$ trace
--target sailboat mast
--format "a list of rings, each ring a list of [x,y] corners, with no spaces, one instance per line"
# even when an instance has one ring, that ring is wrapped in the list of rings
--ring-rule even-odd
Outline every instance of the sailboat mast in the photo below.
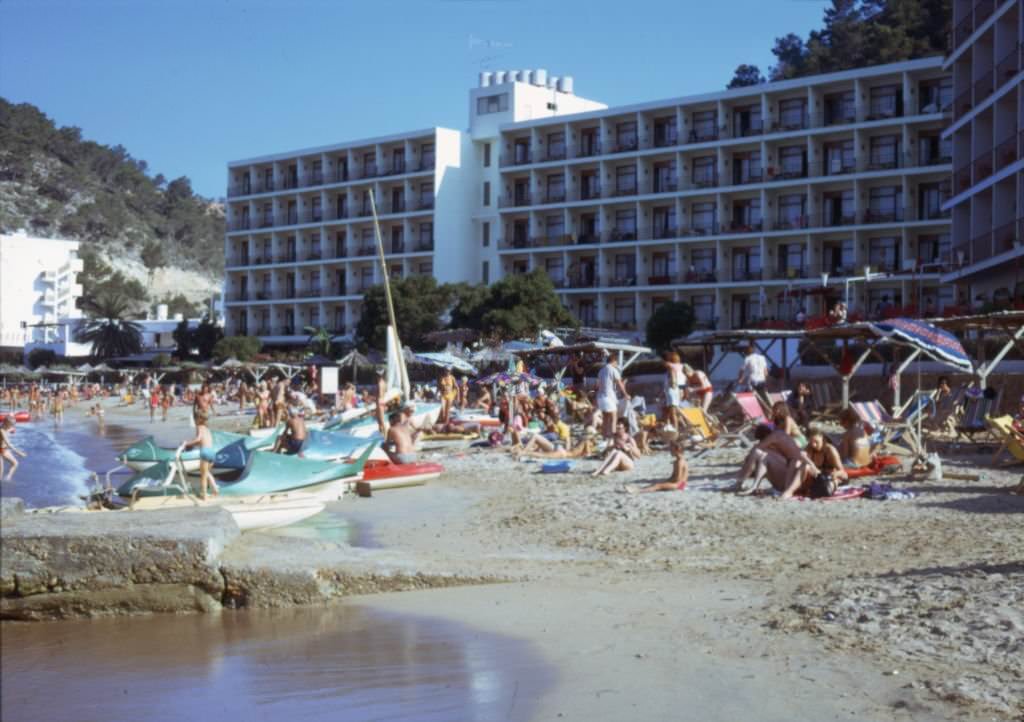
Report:
[[[389,272],[386,262],[381,232],[375,202],[374,193],[372,189],[368,189],[367,192],[370,200],[370,204],[377,245],[379,259],[383,276],[389,322],[395,330],[397,340],[397,328],[389,280]]]

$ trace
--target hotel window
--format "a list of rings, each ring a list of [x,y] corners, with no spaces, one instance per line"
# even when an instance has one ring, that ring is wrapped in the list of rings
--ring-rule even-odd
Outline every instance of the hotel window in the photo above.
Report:
[[[629,298],[616,298],[614,304],[614,322],[619,325],[631,325],[635,324],[635,303],[633,299]]]
[[[804,177],[806,174],[806,147],[802,146],[788,146],[779,149],[780,177],[787,178],[793,178]]]
[[[733,134],[737,137],[742,137],[761,133],[763,128],[762,117],[762,113],[760,104],[756,104],[745,107],[735,109],[733,113]]]
[[[706,233],[715,232],[716,228],[717,214],[717,208],[715,202],[706,202],[702,203],[694,203],[691,208],[692,218],[692,230],[702,233]]]
[[[780,196],[778,202],[778,219],[780,228],[797,228],[806,227],[806,196],[803,194],[792,194],[788,195]]]
[[[433,275],[433,263],[430,261],[429,261],[418,264],[418,271],[420,275]]]
[[[312,182],[315,184],[319,184],[323,182],[323,166],[322,161],[318,160],[313,162],[312,167]]]
[[[432,183],[428,182],[420,185],[419,193],[420,199],[420,206],[423,208],[428,208],[432,207],[434,198],[433,193],[433,187]]]
[[[827,226],[849,225],[855,223],[855,202],[853,189],[837,192],[824,192],[823,197],[823,223]]]
[[[422,143],[420,147],[420,169],[425,170],[434,166],[435,160],[435,147],[434,143]]]
[[[419,226],[419,242],[422,244],[428,244],[433,242],[433,223],[421,223]]]
[[[676,209],[672,206],[666,207],[657,207],[653,209],[653,234],[656,239],[675,237],[677,231],[676,226]]]
[[[896,237],[883,237],[879,238],[870,238],[868,246],[869,250],[868,259],[870,267],[875,271],[888,272],[894,272],[899,269],[900,259],[899,249],[900,239]]]
[[[364,176],[372,176],[376,175],[376,154],[372,152],[363,153],[363,160]]]
[[[708,295],[693,296],[690,300],[690,304],[693,310],[695,319],[697,322],[705,325],[713,323],[714,319],[714,296]]]
[[[654,143],[656,147],[662,147],[674,145],[678,143],[678,138],[676,118],[672,116],[655,119],[654,125]]]
[[[855,252],[853,239],[845,239],[838,242],[830,242],[823,245],[823,271],[827,272],[834,276],[842,276],[853,271],[855,264]]]
[[[733,162],[734,184],[744,184],[761,181],[763,177],[760,152],[757,151],[734,155]]]
[[[249,171],[245,171],[242,176],[241,191],[242,194],[249,194],[251,191],[251,177]]]
[[[546,202],[561,202],[565,200],[565,178],[561,172],[556,174],[548,175],[546,179]]]
[[[348,181],[348,161],[347,157],[339,157],[337,160],[337,181]]]
[[[637,128],[637,124],[634,120],[629,122],[621,122],[616,125],[616,142],[618,151],[627,151],[634,150],[638,147]]]
[[[596,311],[593,299],[581,299],[578,304],[578,316],[582,325],[594,325],[597,321]]]
[[[622,195],[635,193],[637,189],[636,180],[637,179],[636,166],[632,164],[624,166],[620,166],[616,168],[616,193]]]
[[[804,243],[789,243],[780,245],[777,250],[778,258],[778,271],[781,276],[791,278],[802,277],[805,265],[806,247]]]
[[[756,247],[736,248],[732,250],[733,281],[742,281],[759,280],[761,273],[761,256],[760,247]]]
[[[930,165],[950,162],[952,155],[952,138],[942,139],[938,133],[921,133],[918,138],[918,147],[919,153],[918,164],[923,165]]]
[[[869,169],[874,170],[889,169],[898,167],[899,137],[895,135],[872,137],[870,143]]]
[[[940,79],[922,81],[920,85],[920,114],[930,114],[940,112],[952,102],[953,82],[951,76]]]
[[[545,219],[545,231],[548,242],[553,242],[560,243],[563,239],[565,234],[564,217],[562,213],[549,215]]]
[[[268,168],[264,170],[264,190],[269,191],[274,189],[274,176],[272,168]]]
[[[676,258],[674,250],[666,252],[656,252],[652,254],[651,261],[651,276],[668,280],[676,275]]]
[[[485,286],[489,284],[489,261],[482,261],[482,266],[481,268],[482,272],[481,276],[482,278],[482,282]]]
[[[335,257],[344,257],[346,254],[346,235],[344,231],[340,231],[336,233],[335,240]]]
[[[501,93],[493,95],[479,97],[477,100],[477,114],[481,115],[507,111],[508,109],[508,93]]]
[[[620,210],[615,212],[615,226],[613,232],[613,239],[620,240],[636,240],[637,218],[635,210]]]
[[[322,220],[322,215],[321,198],[318,196],[312,199],[311,217],[314,222],[318,222]]]
[[[870,89],[869,104],[869,120],[892,117],[900,115],[901,95],[898,85],[877,86]]]
[[[951,242],[949,234],[941,234],[937,235],[921,235],[918,240],[918,264],[939,264],[948,265],[951,261]]]
[[[691,117],[692,127],[690,134],[690,142],[702,142],[717,139],[718,135],[718,131],[716,119],[716,111],[703,111],[693,113]]]
[[[491,202],[491,186],[490,182],[486,181],[483,184],[483,206],[489,206]]]
[[[653,189],[655,193],[671,192],[677,190],[676,175],[676,169],[675,160],[670,162],[656,163],[654,166],[654,185]]]
[[[547,159],[554,160],[564,159],[566,157],[565,132],[557,132],[547,134]]]
[[[309,312],[309,325],[315,328],[320,326],[319,317],[319,309],[315,308],[311,308]]]
[[[869,195],[868,222],[891,222],[901,219],[901,204],[902,192],[900,187],[871,188]]]
[[[762,225],[762,216],[760,199],[753,199],[739,200],[734,203],[733,210],[733,231],[742,232],[746,232],[760,229]]]
[[[713,156],[704,156],[706,157],[694,158],[692,166],[692,175],[693,183],[701,187],[712,186],[717,182],[716,170],[716,158]]]
[[[491,226],[490,222],[483,222],[481,232],[482,230],[482,243],[483,247],[488,247],[490,244],[490,230]]]
[[[491,163],[491,143],[484,143],[483,148],[484,157],[483,160],[483,167],[490,167]]]
[[[631,285],[635,282],[636,268],[636,261],[635,254],[617,254],[614,258],[614,285]]]
[[[530,140],[526,138],[515,139],[513,146],[513,156],[515,164],[522,164],[530,162]]]
[[[779,119],[778,124],[782,129],[791,130],[805,128],[807,124],[806,103],[806,98],[795,98],[779,101]]]
[[[851,139],[825,144],[825,175],[833,175],[851,172],[856,168],[854,141]]]
[[[919,219],[933,219],[941,217],[942,213],[942,205],[947,200],[942,183],[923,183],[919,186],[918,193],[918,215]]]
[[[392,172],[397,174],[405,172],[405,161],[404,148],[394,148],[392,151]]]
[[[561,257],[545,258],[545,271],[554,285],[559,286],[564,282],[563,266],[563,262]]]
[[[715,259],[715,249],[711,248],[696,248],[691,250],[691,272],[697,274],[697,280],[714,280],[707,278],[714,274],[716,266]]]
[[[855,96],[853,91],[847,91],[847,92],[825,95],[825,110],[824,119],[826,125],[841,124],[852,122],[856,120],[856,111]]]
[[[594,155],[600,152],[600,141],[598,137],[599,129],[595,127],[581,130],[580,135],[578,153],[578,157],[585,157]]]
[[[600,195],[600,187],[598,175],[596,171],[588,171],[580,174],[581,198],[584,200],[596,198]]]

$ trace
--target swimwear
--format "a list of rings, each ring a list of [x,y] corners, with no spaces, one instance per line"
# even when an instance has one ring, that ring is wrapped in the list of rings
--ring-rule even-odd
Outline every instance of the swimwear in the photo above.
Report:
[[[402,453],[400,454],[394,454],[394,458],[397,459],[398,463],[402,465],[411,464],[416,463],[417,459],[417,455],[414,453]]]
[[[288,438],[286,441],[287,449],[289,454],[298,454],[301,450],[305,440],[303,439],[301,440],[292,438]]]
[[[215,449],[211,446],[207,447],[200,447],[199,454],[200,460],[208,462],[214,462],[216,458],[216,453]]]

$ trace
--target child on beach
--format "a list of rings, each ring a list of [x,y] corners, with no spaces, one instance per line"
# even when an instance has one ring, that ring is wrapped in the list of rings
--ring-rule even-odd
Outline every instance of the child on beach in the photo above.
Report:
[[[196,431],[196,437],[182,445],[183,449],[199,446],[200,460],[200,499],[207,500],[207,489],[209,485],[214,496],[219,495],[219,489],[212,475],[212,466],[216,456],[212,443],[212,434],[207,426],[208,416],[205,411],[197,411],[195,415]]]
[[[11,443],[9,433],[14,429],[15,425],[14,419],[8,416],[0,427],[0,478],[5,481],[10,481],[14,473],[18,466],[18,462],[13,455],[16,454],[23,458],[27,457],[26,453],[18,449]],[[10,463],[11,467],[6,476],[3,476],[4,466],[4,460]]]
[[[628,484],[623,487],[627,493],[633,494],[662,491],[685,490],[688,480],[688,465],[684,457],[682,441],[674,440],[670,444],[670,452],[673,458],[673,467],[671,476],[666,481],[650,483],[644,486],[638,486],[634,484]]]

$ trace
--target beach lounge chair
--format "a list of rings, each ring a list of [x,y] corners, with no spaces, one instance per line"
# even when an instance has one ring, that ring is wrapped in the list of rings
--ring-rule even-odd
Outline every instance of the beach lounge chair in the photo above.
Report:
[[[894,418],[886,410],[878,400],[867,402],[851,402],[851,406],[857,414],[861,421],[871,425],[876,431],[875,444],[880,448],[890,448],[900,441],[913,454],[918,455],[922,453],[922,444],[916,430],[917,414],[924,413],[927,405],[923,400],[920,404],[908,407],[908,413],[902,417]]]
[[[837,416],[842,407],[841,395],[830,380],[824,379],[820,380],[807,382],[814,402],[815,410],[812,414],[813,420],[832,418]]]
[[[1013,460],[1009,461],[1009,465],[1024,463],[1024,436],[1013,427],[1013,418],[1008,415],[997,417],[987,417],[985,421],[993,435],[1002,444],[991,460],[995,465],[1004,453],[1009,453]]]
[[[742,415],[741,421],[736,428],[731,430],[732,434],[741,435],[747,442],[748,447],[752,442],[752,432],[757,425],[769,423],[770,419],[765,414],[762,404],[754,392],[739,392],[731,394]]]
[[[1001,392],[997,391],[991,398],[983,394],[976,396],[968,395],[965,401],[962,416],[955,429],[958,438],[963,437],[973,442],[976,434],[992,434],[985,420],[987,416],[991,416],[999,407]]]
[[[948,396],[937,402],[934,412],[925,423],[926,428],[932,432],[942,434],[954,434],[966,395],[967,385],[960,385]]]
[[[695,456],[698,456],[713,448],[723,448],[735,445],[746,448],[751,444],[743,433],[726,431],[713,416],[707,415],[701,407],[683,407],[679,411],[692,436],[702,436],[702,441],[698,442],[702,447]]]

